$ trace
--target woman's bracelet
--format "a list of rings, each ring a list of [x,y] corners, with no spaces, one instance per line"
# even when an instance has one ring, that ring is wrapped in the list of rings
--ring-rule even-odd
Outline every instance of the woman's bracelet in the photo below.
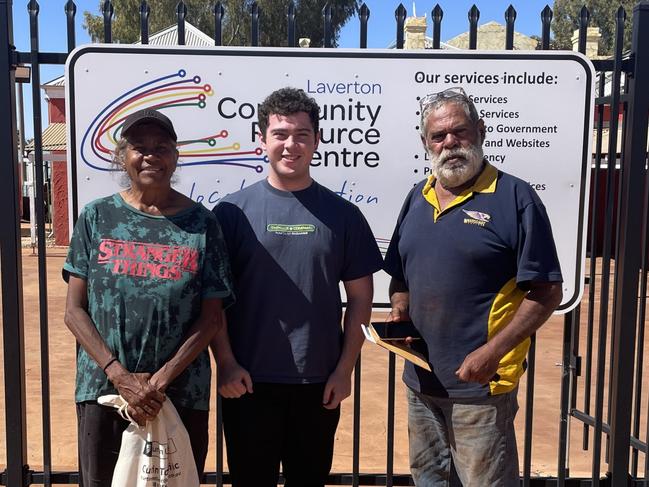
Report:
[[[117,358],[113,356],[103,367],[102,369],[105,373],[106,371],[106,369],[112,364],[118,360]]]

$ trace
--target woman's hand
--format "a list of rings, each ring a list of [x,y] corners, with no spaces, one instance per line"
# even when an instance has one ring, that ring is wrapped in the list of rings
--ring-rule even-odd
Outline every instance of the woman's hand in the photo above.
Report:
[[[164,394],[169,384],[168,373],[168,368],[166,364],[163,367],[153,374],[149,380],[149,384],[155,389]]]
[[[139,426],[145,426],[147,421],[148,421],[152,420],[145,416],[138,413],[135,409],[130,406],[127,406],[127,412],[131,419],[136,422]]]
[[[113,384],[119,393],[129,405],[129,413],[134,412],[131,416],[141,425],[143,420],[153,420],[159,412],[166,398],[164,394],[156,389],[149,381],[151,374],[147,373],[133,373],[129,372],[118,362],[113,362],[106,370],[109,379]]]

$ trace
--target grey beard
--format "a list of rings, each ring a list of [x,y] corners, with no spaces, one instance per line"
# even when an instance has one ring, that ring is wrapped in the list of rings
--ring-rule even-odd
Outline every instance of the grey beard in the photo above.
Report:
[[[459,148],[443,151],[439,155],[435,155],[428,151],[430,161],[432,175],[446,188],[454,188],[462,185],[477,175],[481,169],[484,156],[483,150],[480,145],[473,145],[469,149]],[[458,156],[464,159],[463,163],[455,163],[451,166],[445,161]]]

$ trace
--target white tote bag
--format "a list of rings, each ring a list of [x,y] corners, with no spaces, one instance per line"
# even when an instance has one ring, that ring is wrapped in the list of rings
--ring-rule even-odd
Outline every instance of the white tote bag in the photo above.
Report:
[[[170,400],[166,400],[156,418],[141,427],[126,414],[127,403],[120,395],[106,395],[98,398],[98,404],[115,407],[120,415],[131,422],[123,433],[119,455],[112,479],[112,487],[199,487],[199,482],[195,463],[188,434],[175,408]]]

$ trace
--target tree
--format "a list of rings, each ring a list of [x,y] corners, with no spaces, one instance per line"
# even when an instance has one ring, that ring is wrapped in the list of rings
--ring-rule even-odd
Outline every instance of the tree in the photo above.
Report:
[[[258,0],[260,15],[260,44],[264,46],[287,46],[287,13],[290,0]],[[251,19],[250,10],[253,0],[224,0],[222,3],[226,12],[223,20],[222,41],[224,45],[249,45]],[[112,36],[114,42],[133,43],[140,39],[140,21],[139,12],[141,0],[113,0],[114,12],[112,23]],[[296,0],[297,36],[311,38],[311,46],[322,46],[324,37],[323,9],[328,0]],[[214,36],[214,2],[206,2],[202,0],[185,0],[187,11],[186,20],[210,36]],[[159,31],[177,22],[176,7],[178,0],[150,0],[149,30],[151,34]],[[340,30],[349,18],[356,13],[360,0],[339,0],[332,3],[332,35],[333,45],[337,46]],[[101,1],[99,5],[99,15],[95,15],[88,11],[84,12],[84,26],[94,42],[103,40],[104,35],[102,7],[105,2]]]
[[[113,0],[114,14],[112,21],[112,34],[113,42],[126,43],[134,43],[140,39],[140,10],[141,0]],[[177,22],[176,6],[179,0],[152,0],[148,2],[150,7],[149,22],[149,34],[155,33]],[[185,0],[187,12],[186,20],[207,34],[213,36],[214,30],[214,19],[212,6],[203,0]],[[100,0],[98,10],[100,15],[94,15],[89,11],[84,11],[84,27],[88,32],[93,42],[103,41],[104,37],[103,15],[102,10],[104,2]]]
[[[574,30],[579,29],[580,12],[583,5],[588,8],[590,15],[589,26],[599,27],[602,35],[599,48],[602,55],[612,55],[614,48],[617,10],[621,5],[625,9],[627,16],[624,34],[624,49],[629,49],[631,44],[632,26],[631,19],[634,6],[638,0],[619,0],[615,3],[608,0],[554,0],[552,28],[554,35],[554,42],[559,49],[573,49],[571,40]]]
[[[537,35],[531,35],[530,38],[536,40],[537,42],[536,50],[542,50],[542,37]],[[549,47],[550,50],[554,50],[563,49],[562,47],[559,47],[557,43],[555,38],[551,38],[550,40]]]

